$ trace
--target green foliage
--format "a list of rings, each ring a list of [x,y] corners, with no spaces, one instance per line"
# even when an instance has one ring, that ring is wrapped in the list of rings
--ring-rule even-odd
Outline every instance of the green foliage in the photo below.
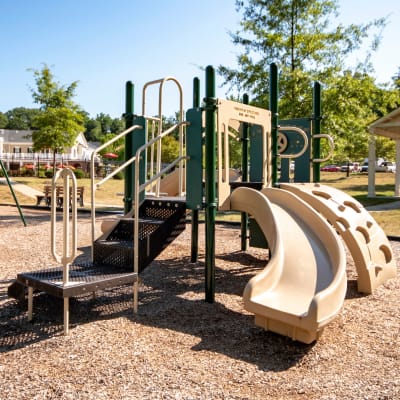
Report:
[[[118,180],[122,180],[124,179],[124,175],[122,171],[119,172],[113,176],[113,179]]]
[[[108,153],[114,153],[118,155],[118,159],[121,160],[124,158],[124,142],[125,144],[124,138],[121,138],[105,148],[101,153],[101,155]],[[103,144],[114,138],[116,135],[113,133],[106,133],[100,137],[100,142]]]
[[[38,115],[39,111],[38,109],[31,109],[23,107],[17,107],[6,112],[5,115],[7,122],[4,128],[14,130],[28,130],[34,128],[34,118]]]
[[[48,66],[44,65],[42,69],[34,71],[36,90],[32,89],[32,94],[34,101],[40,105],[40,113],[36,115],[33,122],[36,129],[32,135],[34,151],[39,151],[45,149],[51,149],[54,155],[63,152],[64,148],[72,146],[79,132],[84,130],[83,124],[84,116],[79,108],[72,100],[77,85],[76,81],[67,87],[63,86],[56,82]]]
[[[45,110],[49,108],[61,108],[66,107],[77,110],[77,108],[72,101],[77,85],[76,81],[65,87],[54,81],[54,77],[49,67],[45,63],[41,70],[33,70],[36,85],[36,89],[31,89],[34,102],[40,105],[41,110]]]
[[[8,119],[6,115],[4,113],[0,112],[0,129],[2,129],[6,128],[6,127],[8,123]]]
[[[386,114],[390,110],[396,107],[396,101],[399,97],[395,90],[391,90],[386,87],[381,87],[376,84],[374,79],[367,74],[353,73],[347,71],[331,79],[331,85],[326,88],[323,93],[324,117],[323,125],[325,130],[334,138],[337,161],[342,161],[348,158],[355,161],[364,159],[368,154],[368,146],[369,134],[367,128],[369,124]],[[377,155],[381,157],[390,157],[380,152],[385,149],[389,151],[391,146],[385,147],[381,146]]]
[[[19,175],[22,176],[31,177],[35,176],[35,172],[34,169],[28,168],[21,168],[19,172]]]
[[[174,137],[170,136],[167,136],[162,139],[162,146],[161,150],[162,156],[161,156],[163,164],[164,163],[170,163],[179,157],[179,142]]]
[[[225,79],[231,90],[245,91],[253,97],[253,105],[269,108],[269,65],[273,60],[277,63],[280,71],[279,80],[279,115],[281,119],[312,116],[312,83],[317,80],[323,83],[323,133],[331,134],[337,141],[337,152],[343,160],[348,157],[354,159],[367,155],[368,135],[367,126],[371,123],[400,104],[400,92],[387,86],[378,86],[370,75],[373,70],[370,61],[372,52],[379,46],[379,36],[386,24],[386,19],[382,18],[363,24],[345,26],[332,24],[338,13],[338,0],[236,0],[237,9],[243,13],[240,30],[231,34],[232,41],[244,50],[238,57],[238,70],[228,66],[219,66],[219,72]],[[349,54],[362,47],[367,48],[364,61],[351,68],[346,64]],[[394,85],[398,85],[398,77],[394,77]]]
[[[54,172],[53,174],[53,170],[46,170],[44,173],[45,177],[49,179],[53,178]]]
[[[73,171],[76,178],[77,179],[83,179],[85,174],[84,175],[84,171],[81,169],[77,169],[73,170]]]
[[[112,118],[107,114],[99,113],[95,119],[91,119],[87,118],[85,122],[85,136],[88,141],[100,141],[104,142],[103,136],[112,133],[117,134],[123,131],[125,124],[123,120],[119,118]]]

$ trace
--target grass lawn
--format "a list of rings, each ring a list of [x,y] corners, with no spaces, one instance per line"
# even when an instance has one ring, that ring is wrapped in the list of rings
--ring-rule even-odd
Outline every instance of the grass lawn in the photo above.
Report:
[[[395,176],[391,173],[378,173],[376,176],[376,188],[377,198],[367,198],[368,186],[368,176],[365,174],[352,174],[348,177],[343,172],[326,172],[321,174],[321,183],[333,186],[345,192],[355,198],[365,206],[393,202],[394,184]],[[106,205],[123,207],[124,180],[119,180],[111,179],[96,191],[96,204],[103,206]],[[371,214],[384,230],[387,235],[393,235],[400,236],[400,209],[387,211],[371,212]],[[43,179],[28,177],[14,177],[13,180],[27,185],[42,192],[44,184],[50,183],[48,179]],[[0,185],[0,204],[14,204],[12,196],[7,185]],[[85,187],[84,199],[86,208],[90,205],[90,179],[81,179],[77,181],[79,186]],[[217,219],[228,221],[240,221],[239,213],[217,214]],[[33,205],[36,203],[35,199],[30,198],[17,193],[18,202],[22,205]]]

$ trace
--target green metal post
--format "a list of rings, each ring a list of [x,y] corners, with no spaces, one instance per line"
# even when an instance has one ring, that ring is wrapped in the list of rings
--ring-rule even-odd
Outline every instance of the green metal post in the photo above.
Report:
[[[242,182],[248,182],[248,156],[249,134],[249,127],[248,123],[243,123],[242,126],[242,139],[241,137],[242,143]],[[241,250],[246,252],[247,248],[248,224],[248,214],[242,211],[241,216]],[[243,104],[249,104],[249,98],[247,94],[243,94]]]
[[[199,220],[199,210],[193,209],[191,214],[192,216],[191,223],[191,262],[194,263],[198,261],[198,242]],[[199,78],[195,77],[193,81],[193,107],[200,107],[200,82]],[[202,182],[197,183],[200,185]]]
[[[134,193],[134,162],[125,169],[124,196],[124,208],[125,214],[131,212]],[[125,125],[126,129],[133,126],[134,102],[134,85],[130,80],[126,84],[126,88],[125,119]],[[133,139],[133,132],[131,132],[125,136],[125,160],[129,160],[134,156]]]
[[[278,89],[278,69],[276,64],[272,63],[270,66],[270,101],[271,121],[272,151],[272,186],[277,186],[278,180],[278,140],[277,142],[278,134]]]
[[[205,266],[205,298],[208,303],[213,303],[215,296],[215,230],[216,204],[216,180],[215,176],[216,164],[216,109],[215,86],[215,69],[211,66],[206,66],[206,96],[204,100],[205,104],[205,119],[206,123],[205,140],[205,214],[206,245],[205,248],[206,253]]]
[[[321,134],[321,86],[320,82],[314,82],[313,93],[313,119],[314,124],[313,135]],[[321,139],[317,138],[313,140],[313,159],[317,159],[321,158],[321,151],[320,140]],[[320,163],[313,163],[313,181],[317,183],[320,182]]]
[[[14,200],[19,212],[20,217],[25,227],[27,226],[25,219],[20,206],[18,200],[14,191],[12,187],[11,181],[10,181],[6,170],[2,161],[1,159],[0,161],[0,165],[7,182],[8,185]]]

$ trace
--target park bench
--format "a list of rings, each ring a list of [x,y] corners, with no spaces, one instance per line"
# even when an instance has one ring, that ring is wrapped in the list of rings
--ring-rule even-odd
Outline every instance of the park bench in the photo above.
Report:
[[[51,185],[44,185],[43,195],[36,195],[37,200],[36,205],[39,206],[43,201],[46,206],[50,206],[51,202],[52,190]],[[55,199],[57,207],[62,207],[64,198],[63,186],[57,186],[56,189],[56,199]],[[82,207],[84,206],[84,188],[85,187],[81,186],[77,188],[76,199],[79,205]]]

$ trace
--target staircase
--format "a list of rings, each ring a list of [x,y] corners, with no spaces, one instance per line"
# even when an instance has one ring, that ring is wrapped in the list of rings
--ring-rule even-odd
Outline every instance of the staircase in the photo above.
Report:
[[[186,206],[185,202],[168,199],[146,199],[139,209],[139,273],[171,243],[185,228],[186,210]],[[102,237],[94,242],[93,247],[94,265],[105,265],[123,271],[133,271],[134,242],[133,238],[134,230],[134,218],[122,218],[115,227],[106,237]]]

